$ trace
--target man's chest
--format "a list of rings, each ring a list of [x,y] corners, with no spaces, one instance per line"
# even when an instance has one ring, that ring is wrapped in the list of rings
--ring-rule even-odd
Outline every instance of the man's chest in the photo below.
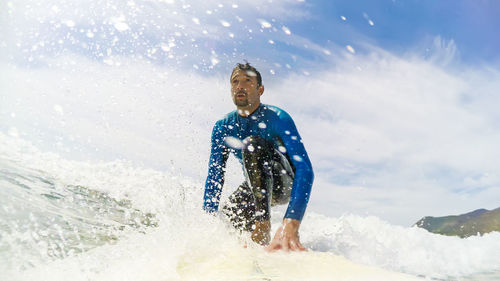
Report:
[[[268,120],[262,119],[256,119],[258,120],[253,120],[241,122],[235,122],[227,126],[227,135],[241,140],[241,141],[250,136],[258,136],[270,140],[274,139],[277,135],[272,124]]]

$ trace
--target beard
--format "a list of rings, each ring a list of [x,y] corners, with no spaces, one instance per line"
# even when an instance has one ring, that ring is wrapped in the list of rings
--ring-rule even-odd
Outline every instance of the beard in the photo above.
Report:
[[[236,106],[239,106],[244,107],[249,105],[249,101],[248,98],[247,93],[243,92],[237,92],[233,97],[233,101]],[[244,98],[238,98],[239,93],[240,94],[245,94]]]
[[[248,99],[246,97],[243,99],[238,99],[235,97],[233,101],[236,106],[243,106],[241,107],[248,106],[249,104]]]

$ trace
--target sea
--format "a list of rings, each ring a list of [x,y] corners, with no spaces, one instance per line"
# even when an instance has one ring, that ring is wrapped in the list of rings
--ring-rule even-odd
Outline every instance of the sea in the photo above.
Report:
[[[1,133],[0,138],[0,280],[177,280],[177,265],[183,256],[220,247],[242,247],[245,238],[231,230],[222,218],[210,216],[201,211],[201,197],[204,190],[196,182],[172,173],[137,167],[124,161],[100,162],[95,163],[67,160],[53,153],[43,153],[27,141]],[[433,234],[419,228],[393,225],[373,216],[349,215],[334,217],[308,212],[301,227],[301,240],[309,251],[327,252],[343,256],[354,262],[424,277],[430,280],[499,280],[500,233],[492,233],[464,239]],[[274,210],[273,215],[274,230],[279,224],[280,210]]]

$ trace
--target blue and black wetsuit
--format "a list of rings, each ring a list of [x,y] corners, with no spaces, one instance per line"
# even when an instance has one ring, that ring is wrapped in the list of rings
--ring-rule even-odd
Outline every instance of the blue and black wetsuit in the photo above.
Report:
[[[270,216],[270,205],[290,202],[284,217],[299,220],[303,218],[309,198],[313,181],[313,170],[300,136],[290,115],[278,107],[261,104],[249,117],[242,117],[235,111],[231,112],[223,119],[217,121],[213,129],[211,141],[211,152],[208,175],[205,186],[204,203],[204,209],[208,212],[214,212],[218,210],[220,197],[224,181],[225,166],[230,153],[234,154],[242,164],[246,180],[229,198],[229,203],[222,208],[237,228],[244,230],[250,230],[255,220],[267,220]]]

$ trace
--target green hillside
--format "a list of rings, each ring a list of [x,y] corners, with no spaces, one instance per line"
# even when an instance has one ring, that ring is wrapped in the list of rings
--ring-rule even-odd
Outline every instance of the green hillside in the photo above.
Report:
[[[458,236],[463,238],[479,234],[483,234],[495,231],[500,231],[500,208],[498,208],[493,210],[479,209],[472,212],[460,215],[440,217],[425,217],[417,222],[415,225],[425,229],[433,233],[452,236]]]

